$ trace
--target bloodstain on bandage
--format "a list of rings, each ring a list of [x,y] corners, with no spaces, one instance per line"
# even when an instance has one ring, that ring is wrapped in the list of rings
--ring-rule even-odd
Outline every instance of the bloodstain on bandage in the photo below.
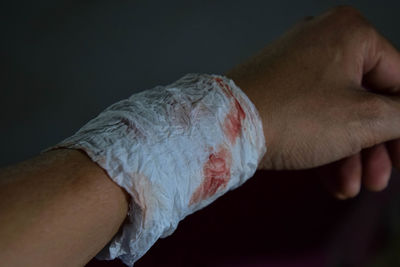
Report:
[[[192,195],[189,205],[195,204],[212,196],[219,190],[226,187],[231,177],[231,166],[232,158],[231,151],[225,146],[221,145],[216,152],[211,153],[208,158],[203,167],[204,180]],[[224,119],[223,127],[225,136],[227,137],[231,144],[235,144],[237,138],[241,135],[242,129],[242,121],[247,117],[242,107],[237,99],[234,95],[231,88],[223,79],[216,77],[214,80],[218,85],[226,96],[231,102],[230,108]]]
[[[229,85],[224,82],[221,78],[215,78],[215,80],[224,92],[226,96],[230,98],[234,101],[224,121],[224,130],[225,134],[228,138],[232,144],[235,144],[237,136],[239,138],[242,128],[242,121],[245,119],[246,115],[241,106],[239,102],[233,94],[231,89]]]
[[[218,150],[210,154],[208,158],[203,167],[204,180],[192,195],[189,205],[195,204],[212,196],[220,189],[226,187],[230,179],[231,174],[230,171],[232,158],[231,157],[231,153],[225,146],[220,146]]]
[[[222,90],[223,90],[226,96],[230,98],[235,98],[229,85],[224,82],[223,79],[216,77],[218,78],[214,78],[214,79]]]
[[[224,130],[225,134],[228,138],[232,144],[235,144],[237,136],[238,137],[239,137],[242,129],[242,122],[245,118],[245,114],[239,103],[236,100],[233,106],[232,105],[229,112],[225,118],[224,123]]]

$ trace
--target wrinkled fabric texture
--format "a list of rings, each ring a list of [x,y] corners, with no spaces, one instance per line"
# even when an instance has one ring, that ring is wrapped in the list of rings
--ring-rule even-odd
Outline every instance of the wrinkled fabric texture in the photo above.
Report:
[[[50,149],[61,148],[82,149],[95,162],[104,169],[112,180],[128,192],[131,197],[127,218],[117,234],[96,257],[108,260],[118,258],[131,267],[160,237],[165,237],[173,233],[179,222],[188,215],[206,206],[228,191],[239,186],[253,175],[266,149],[261,120],[254,105],[233,81],[223,76],[200,74],[189,74],[167,86],[159,86],[133,95],[129,98],[113,104],[85,125],[76,133]]]

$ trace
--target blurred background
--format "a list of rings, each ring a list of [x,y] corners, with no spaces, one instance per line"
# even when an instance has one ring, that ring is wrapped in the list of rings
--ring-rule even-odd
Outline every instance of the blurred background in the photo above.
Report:
[[[0,2],[0,91],[0,143],[2,150],[0,157],[0,167],[26,159],[69,136],[107,106],[136,92],[162,84],[167,84],[190,72],[211,73],[222,73],[253,54],[280,35],[292,25],[306,16],[317,15],[331,7],[341,4],[350,4],[358,8],[395,46],[400,47],[400,30],[399,23],[400,1],[320,1],[315,0],[291,1],[102,1],[48,1],[17,1]],[[355,199],[347,201],[335,201],[322,188],[312,170],[300,172],[262,172],[242,187],[230,193],[207,208],[184,220],[174,235],[157,243],[135,266],[308,266],[400,266],[400,224],[399,177],[395,172],[388,190],[378,194],[363,192]],[[101,262],[93,260],[87,266],[123,266],[119,261]]]

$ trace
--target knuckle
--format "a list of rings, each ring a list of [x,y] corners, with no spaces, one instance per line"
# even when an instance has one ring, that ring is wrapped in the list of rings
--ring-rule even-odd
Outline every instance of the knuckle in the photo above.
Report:
[[[335,8],[331,12],[332,16],[334,16],[334,19],[341,28],[342,30],[341,32],[345,34],[348,39],[354,39],[358,40],[368,38],[370,35],[375,33],[375,29],[367,20],[362,14],[361,12],[354,8],[350,6],[340,6]]]

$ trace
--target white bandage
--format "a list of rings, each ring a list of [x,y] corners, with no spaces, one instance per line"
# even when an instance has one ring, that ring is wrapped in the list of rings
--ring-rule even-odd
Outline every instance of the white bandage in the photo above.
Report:
[[[157,87],[133,95],[129,98],[113,104],[84,126],[74,135],[52,148],[68,148],[81,149],[87,153],[90,158],[105,170],[112,180],[127,191],[131,197],[128,218],[111,242],[96,256],[100,259],[109,259],[120,258],[126,265],[133,265],[159,238],[169,236],[184,217],[204,207],[228,191],[239,186],[254,174],[258,164],[266,150],[261,120],[254,106],[244,93],[230,80],[222,76],[210,75],[189,74],[170,85]]]

